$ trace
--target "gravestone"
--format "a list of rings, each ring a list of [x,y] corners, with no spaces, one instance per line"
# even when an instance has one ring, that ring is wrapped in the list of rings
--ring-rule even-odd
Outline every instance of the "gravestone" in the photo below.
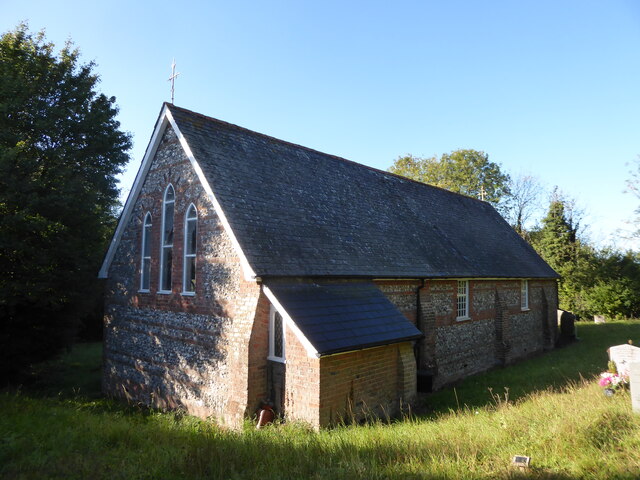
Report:
[[[622,344],[624,345],[613,346],[608,349],[609,357],[611,361],[615,362],[619,375],[629,375],[630,363],[640,363],[640,348],[634,346],[630,344]]]
[[[594,322],[598,324],[606,323],[605,322],[605,316],[603,315],[594,315]]]
[[[560,325],[560,334],[555,345],[560,347],[572,342],[576,341],[575,315],[570,312],[559,309],[557,311],[558,324]]]
[[[630,363],[630,371],[629,375],[630,385],[630,390],[632,405],[633,412],[640,414],[640,363],[636,362]]]

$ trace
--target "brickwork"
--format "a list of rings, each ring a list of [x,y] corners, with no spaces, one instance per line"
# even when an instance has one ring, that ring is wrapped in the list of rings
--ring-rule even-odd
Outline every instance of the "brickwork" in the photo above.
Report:
[[[105,324],[105,355],[103,388],[107,393],[152,405],[174,408],[179,407],[199,416],[213,416],[230,425],[239,425],[246,413],[256,407],[249,401],[261,394],[248,388],[249,344],[255,331],[254,320],[260,289],[257,284],[244,281],[239,258],[212,205],[182,149],[174,132],[168,127],[162,139],[134,208],[134,213],[125,229],[109,271],[107,290]],[[161,224],[163,194],[169,182],[175,188],[175,199],[172,281],[171,294],[158,293]],[[192,202],[198,210],[198,238],[196,264],[196,293],[192,296],[182,294],[182,264],[185,213]],[[151,255],[151,279],[149,292],[140,292],[140,278],[142,221],[148,211],[152,216]]]
[[[416,391],[416,376],[412,345],[406,341],[405,343],[384,346],[348,353],[323,357],[320,360],[320,425],[329,425],[345,420],[359,420],[373,415],[384,416],[397,414],[401,405],[414,402]]]
[[[310,356],[291,328],[286,328],[286,373],[284,414],[288,420],[299,421],[307,423],[315,428],[322,426],[319,413],[320,401],[320,382],[321,360],[314,356]]]
[[[269,399],[269,395],[267,381],[267,359],[269,348],[269,326],[270,302],[262,292],[258,300],[255,317],[252,327],[248,347],[248,376],[246,388],[247,388],[247,414],[252,415],[259,408],[261,403]],[[242,384],[238,383],[238,388],[242,388]]]

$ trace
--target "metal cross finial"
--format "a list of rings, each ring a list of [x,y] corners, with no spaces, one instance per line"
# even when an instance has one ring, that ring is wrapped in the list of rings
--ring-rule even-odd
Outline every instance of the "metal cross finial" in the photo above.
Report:
[[[181,73],[176,73],[175,70],[176,64],[175,59],[173,59],[172,68],[172,73],[168,80],[169,81],[171,82],[171,104],[175,103],[174,102],[174,90],[175,78]]]
[[[481,189],[480,196],[482,201],[485,201],[486,192],[483,185],[482,187],[481,185]]]

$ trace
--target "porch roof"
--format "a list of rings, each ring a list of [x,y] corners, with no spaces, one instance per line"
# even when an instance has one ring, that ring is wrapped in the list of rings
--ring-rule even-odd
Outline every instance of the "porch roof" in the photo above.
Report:
[[[320,356],[356,350],[417,339],[423,335],[389,300],[372,282],[301,283],[271,281],[266,284],[286,313],[304,335]]]

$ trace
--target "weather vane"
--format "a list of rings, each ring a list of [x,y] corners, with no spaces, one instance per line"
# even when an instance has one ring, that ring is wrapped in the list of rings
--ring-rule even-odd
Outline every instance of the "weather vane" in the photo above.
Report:
[[[171,104],[175,103],[174,102],[174,94],[175,78],[181,73],[176,73],[175,69],[176,65],[175,58],[173,59],[172,68],[172,73],[168,80],[169,81],[171,82]]]

